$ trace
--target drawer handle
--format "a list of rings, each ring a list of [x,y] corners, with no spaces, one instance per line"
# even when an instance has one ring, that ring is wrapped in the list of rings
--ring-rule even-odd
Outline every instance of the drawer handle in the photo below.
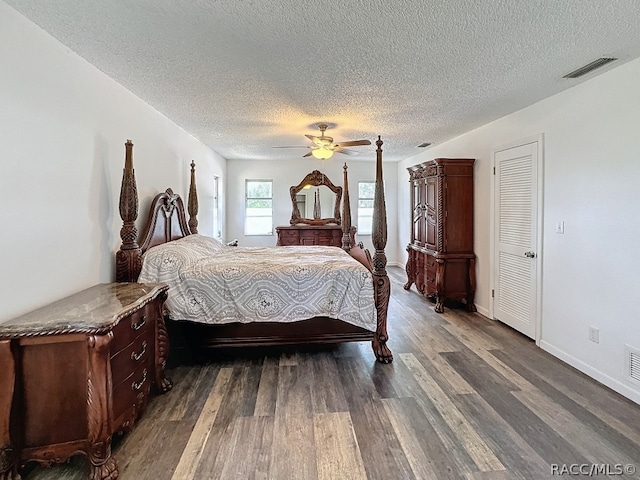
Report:
[[[132,352],[131,355],[131,359],[134,361],[139,361],[143,356],[146,352],[147,344],[146,339],[142,344],[142,350],[138,353]]]
[[[141,389],[145,382],[147,377],[147,369],[144,369],[142,378],[139,383],[133,382],[131,385],[132,390],[137,391]]]
[[[143,327],[145,325],[146,321],[146,314],[144,314],[139,322],[133,323],[131,324],[131,328],[135,331],[137,331]]]

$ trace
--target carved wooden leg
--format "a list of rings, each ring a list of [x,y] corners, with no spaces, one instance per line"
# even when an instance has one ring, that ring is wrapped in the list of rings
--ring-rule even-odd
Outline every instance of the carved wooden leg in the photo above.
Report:
[[[410,290],[411,286],[415,281],[415,274],[414,259],[413,250],[407,247],[408,259],[405,268],[407,275],[408,280],[403,287],[406,290]]]
[[[89,480],[115,480],[118,478],[119,474],[116,462],[111,455],[111,436],[104,442],[102,442],[91,444],[89,453],[90,469]]]
[[[110,397],[108,389],[111,382],[110,361],[109,357],[110,351],[109,346],[114,334],[110,332],[106,335],[92,335],[87,338],[88,353],[87,399],[88,439],[89,443],[87,452],[90,463],[90,480],[114,480],[118,478],[118,469],[115,461],[111,456],[111,429],[112,419],[110,418],[111,410],[109,403]]]
[[[154,312],[158,319],[156,323],[156,334],[155,365],[155,381],[157,389],[160,393],[165,393],[172,389],[173,385],[172,381],[165,376],[165,370],[169,349],[169,339],[163,314],[162,313],[161,308],[159,308],[159,312]],[[163,302],[167,296],[165,292],[164,295]]]
[[[12,448],[8,447],[0,448],[0,480],[21,480],[21,476],[17,473],[17,458],[15,452]]]
[[[442,260],[437,260],[436,267],[436,304],[433,310],[437,313],[444,313],[444,284],[445,262]]]
[[[444,313],[444,309],[443,300],[440,296],[436,297],[436,304],[434,307],[434,311],[437,313]]]
[[[376,300],[377,318],[377,327],[372,345],[373,350],[377,360],[382,363],[391,363],[394,359],[391,351],[386,344],[388,340],[387,325],[387,314],[390,295],[390,282],[387,275],[378,276],[374,274],[374,291]]]
[[[11,340],[4,340],[0,342],[0,369],[3,379],[0,383],[0,480],[20,480],[21,478],[17,471],[17,455],[11,443],[10,426],[11,410],[15,386],[15,360],[11,348]]]
[[[476,312],[477,310],[475,304],[476,277],[475,274],[475,259],[473,258],[469,260],[468,280],[469,284],[467,290],[466,305],[467,311],[472,312]]]

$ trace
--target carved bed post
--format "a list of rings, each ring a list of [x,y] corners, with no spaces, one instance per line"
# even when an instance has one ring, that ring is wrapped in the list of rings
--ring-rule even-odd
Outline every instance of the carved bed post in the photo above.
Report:
[[[127,140],[125,144],[126,149],[125,160],[125,165],[123,172],[119,203],[119,210],[123,225],[120,232],[122,243],[120,250],[116,253],[116,282],[131,282],[137,280],[131,277],[131,272],[140,271],[142,262],[141,258],[142,252],[137,242],[137,229],[135,224],[138,214],[138,199],[133,162],[132,150],[133,144],[131,140]]]
[[[346,162],[343,167],[344,174],[343,175],[343,188],[344,196],[342,212],[342,248],[347,252],[349,252],[351,248],[351,216],[347,170],[348,168]]]
[[[374,288],[377,312],[377,328],[372,345],[376,359],[382,363],[389,363],[394,359],[386,343],[388,339],[387,326],[387,314],[390,296],[390,281],[386,271],[387,258],[384,250],[387,242],[387,223],[382,170],[382,148],[383,142],[378,135],[376,155],[376,175],[374,201],[372,241],[375,251],[373,258],[373,266]]]
[[[195,163],[192,159],[191,166],[191,172],[189,192],[188,199],[188,208],[189,218],[188,225],[190,230],[192,234],[198,234],[198,222],[197,218],[198,210],[198,201],[196,185],[195,174]]]

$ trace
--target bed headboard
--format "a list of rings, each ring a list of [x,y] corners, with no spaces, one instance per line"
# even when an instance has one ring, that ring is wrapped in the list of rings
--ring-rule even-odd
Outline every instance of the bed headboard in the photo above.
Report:
[[[150,207],[147,224],[142,234],[141,238],[140,247],[143,253],[151,247],[184,237],[192,233],[187,223],[185,213],[184,205],[180,196],[175,194],[170,187],[166,191],[155,196]]]

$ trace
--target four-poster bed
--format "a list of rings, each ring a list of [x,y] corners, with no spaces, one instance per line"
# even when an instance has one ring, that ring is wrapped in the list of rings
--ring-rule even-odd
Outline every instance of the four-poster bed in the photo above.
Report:
[[[284,252],[293,254],[297,248],[304,250],[302,260],[298,260],[298,269],[302,269],[305,277],[314,262],[324,268],[336,261],[346,262],[336,275],[343,276],[345,270],[362,269],[370,283],[359,286],[363,294],[358,298],[358,291],[348,290],[344,295],[325,303],[344,303],[347,298],[360,309],[373,297],[372,324],[352,320],[357,313],[339,311],[318,315],[309,308],[309,318],[300,318],[300,311],[319,301],[280,306],[279,312],[288,312],[281,318],[263,318],[258,323],[235,312],[226,316],[223,323],[215,324],[207,323],[215,313],[210,309],[194,321],[187,321],[170,310],[170,318],[180,322],[188,344],[195,349],[229,347],[318,343],[329,343],[370,340],[377,360],[383,363],[391,363],[393,356],[387,345],[387,314],[390,292],[390,284],[386,269],[387,262],[385,252],[387,230],[382,167],[382,140],[378,137],[376,155],[376,172],[372,240],[375,250],[373,258],[361,245],[353,245],[346,163],[344,169],[344,196],[342,214],[342,251],[335,247],[272,247],[260,250],[260,263],[267,257],[275,257]],[[143,268],[143,256],[146,261],[155,254],[158,267],[192,256],[177,250],[187,243],[198,244],[195,248],[210,248],[215,241],[207,237],[198,238],[196,216],[198,209],[195,181],[195,165],[192,161],[188,208],[190,218],[187,223],[183,200],[169,188],[153,199],[142,235],[138,237],[135,225],[138,208],[138,199],[133,167],[132,143],[129,139],[126,144],[126,154],[120,198],[120,212],[123,222],[121,231],[122,245],[116,256],[116,278],[118,282],[137,282]],[[189,265],[180,274],[181,279],[196,271],[215,269],[226,262],[227,270],[221,270],[221,276],[229,271],[229,265],[252,254],[250,247],[223,247],[214,249],[226,255],[237,255],[233,258],[200,256],[185,260]],[[193,293],[198,287],[170,284],[169,298],[185,305],[190,311],[205,312],[210,292]],[[261,305],[262,314],[271,307],[271,298],[290,298],[277,292]],[[274,283],[281,285],[288,280],[276,279]],[[202,280],[200,284],[211,283],[210,278]],[[336,282],[334,276],[323,283]],[[221,288],[228,286],[226,277]],[[279,270],[271,263],[270,270]],[[181,298],[178,293],[181,289],[184,294]],[[227,289],[226,296],[234,293]]]

